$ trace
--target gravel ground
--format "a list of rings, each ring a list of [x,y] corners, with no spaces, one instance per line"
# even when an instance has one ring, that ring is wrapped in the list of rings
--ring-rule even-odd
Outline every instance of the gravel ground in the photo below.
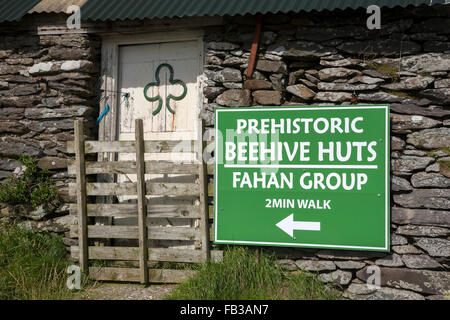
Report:
[[[165,296],[171,292],[176,285],[151,285],[147,287],[137,284],[109,283],[97,283],[92,287],[81,293],[75,299],[82,300],[161,300]]]

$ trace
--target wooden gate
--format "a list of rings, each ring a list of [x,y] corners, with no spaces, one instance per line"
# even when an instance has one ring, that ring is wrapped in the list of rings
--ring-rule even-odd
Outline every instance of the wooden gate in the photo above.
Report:
[[[207,166],[202,157],[205,146],[203,139],[203,122],[199,121],[197,140],[187,141],[144,141],[142,119],[136,119],[135,141],[84,141],[82,120],[75,120],[75,141],[68,142],[67,152],[76,154],[75,161],[69,164],[68,173],[76,176],[76,183],[69,184],[69,193],[77,198],[76,204],[71,204],[71,214],[76,215],[77,224],[71,227],[71,238],[78,238],[78,246],[71,247],[72,257],[79,259],[81,269],[95,279],[102,280],[171,283],[182,282],[194,272],[185,268],[162,268],[157,266],[164,262],[181,263],[197,263],[211,259],[218,261],[222,259],[222,251],[210,250],[208,192],[212,193],[212,188],[208,186]],[[182,142],[182,149],[198,154],[194,163],[176,163],[168,161],[144,161],[144,153],[171,153],[175,147],[178,153]],[[87,161],[85,154],[100,153],[104,152],[121,153],[135,153],[137,161],[119,161],[107,162]],[[137,182],[108,183],[88,182],[89,176],[99,174],[136,174]],[[198,199],[190,204],[153,204],[150,196],[162,196],[170,198],[184,196],[191,196]],[[196,175],[197,180],[189,182],[176,177],[169,182],[155,182],[155,179],[145,180],[145,174],[159,174]],[[127,195],[137,196],[136,203],[95,203],[95,196],[104,196],[117,197]],[[192,248],[155,247],[151,245],[154,240],[180,240],[193,242]],[[114,219],[137,218],[135,225],[100,225],[95,222],[95,217],[106,217]],[[162,218],[173,219],[189,219],[195,223],[189,226],[167,226],[155,225],[155,221]],[[134,239],[134,245],[114,244],[116,239]],[[106,244],[98,239],[110,239]],[[101,263],[91,262],[99,259]]]

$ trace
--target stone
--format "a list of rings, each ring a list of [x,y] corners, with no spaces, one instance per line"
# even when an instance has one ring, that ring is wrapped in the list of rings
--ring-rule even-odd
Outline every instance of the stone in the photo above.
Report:
[[[375,257],[381,257],[386,256],[386,253],[378,252],[366,252],[346,250],[347,251],[327,250],[320,250],[316,255],[321,259],[344,260],[348,260],[355,261],[371,259]]]
[[[31,75],[38,75],[45,74],[51,72],[55,72],[58,70],[56,64],[55,64],[52,62],[42,62],[34,65],[29,68],[28,71]]]
[[[251,95],[249,90],[232,89],[228,89],[230,90],[227,90],[217,97],[216,102],[221,105],[225,106],[234,107],[247,107],[251,105]]]
[[[450,71],[450,57],[441,53],[428,53],[424,54],[411,56],[403,56],[400,62],[401,69],[406,71],[420,73],[428,73],[440,71]],[[399,59],[395,59],[392,63],[399,63]]]
[[[319,71],[319,78],[324,81],[332,81],[337,79],[346,78],[362,75],[363,74],[359,71],[340,67],[336,68],[326,68]]]
[[[399,245],[405,245],[409,242],[408,241],[405,237],[398,235],[394,233],[392,234],[391,235],[391,240],[390,242],[392,246]]]
[[[388,256],[380,259],[375,260],[375,264],[379,266],[396,267],[400,267],[404,265],[400,255],[394,253],[394,254]]]
[[[449,235],[450,234],[450,230],[445,228],[433,226],[408,225],[403,225],[405,226],[399,226],[396,231],[397,234],[411,236],[416,236],[437,237],[444,237]]]
[[[358,270],[364,267],[366,264],[365,262],[351,261],[334,261],[334,262],[339,269],[352,270]]]
[[[67,159],[63,158],[53,157],[44,157],[39,159],[37,165],[42,169],[54,170],[55,169],[66,169],[68,164]]]
[[[4,121],[0,120],[0,133],[24,134],[30,131],[29,130],[24,124],[16,121]]]
[[[205,58],[205,62],[208,64],[217,65],[222,65],[224,61],[220,58],[214,55],[209,55]]]
[[[410,290],[424,294],[443,294],[445,291],[450,289],[450,273],[443,271],[419,270],[414,270],[403,268],[392,268],[380,267],[380,274],[381,286],[393,287],[393,288]],[[362,281],[366,281],[371,274],[367,272],[366,267],[356,273],[357,277]]]
[[[450,88],[440,88],[438,89],[427,89],[419,92],[420,96],[428,98],[433,101],[437,102],[437,103],[446,105],[450,104]]]
[[[321,82],[317,84],[317,88],[320,90],[329,91],[364,91],[373,90],[377,88],[378,87],[377,85],[359,84],[337,83]]]
[[[384,287],[380,288],[382,289],[376,291],[368,297],[367,296],[367,300],[425,300],[425,299],[422,295],[406,290],[402,290]]]
[[[226,82],[222,83],[223,86],[228,89],[243,89],[243,87],[242,83],[234,82]]]
[[[93,107],[81,106],[73,106],[69,108],[59,108],[55,109],[45,108],[27,108],[25,111],[25,117],[29,119],[37,120],[44,119],[67,118],[80,117],[89,117],[97,111]]]
[[[257,90],[252,93],[253,96],[257,104],[266,105],[281,105],[282,101],[282,97],[281,92],[272,90]]]
[[[277,264],[284,270],[291,271],[295,271],[298,269],[297,266],[293,260],[289,259],[279,259],[281,260],[277,260]]]
[[[285,63],[279,61],[263,60],[258,60],[256,64],[256,70],[273,73],[286,74],[287,74],[287,67]]]
[[[357,76],[353,78],[348,81],[349,84],[358,83],[369,84],[371,85],[381,83],[385,81],[384,79],[377,77],[372,77],[364,75],[360,75],[362,76]]]
[[[250,79],[252,80],[246,80],[244,83],[244,87],[245,89],[254,90],[268,90],[272,89],[272,83],[266,80]]]
[[[374,292],[377,290],[375,286],[371,286],[367,284],[357,283],[351,283],[347,290],[348,293],[355,295],[366,295]]]
[[[306,101],[311,100],[315,97],[316,93],[304,85],[300,84],[296,84],[298,85],[292,85],[287,87],[286,90],[290,93]]]
[[[391,136],[391,150],[403,150],[405,146],[405,141],[400,138],[395,136]]]
[[[408,180],[405,179],[397,176],[392,176],[391,181],[391,190],[394,191],[409,191],[413,189],[411,185]]]
[[[421,46],[415,42],[409,41],[401,41],[390,39],[375,39],[377,40],[357,41],[348,41],[344,43],[337,47],[340,50],[352,55],[365,54],[369,54],[383,56],[397,56],[401,51],[403,55],[410,55],[415,54],[421,51]]]
[[[16,86],[11,90],[11,94],[15,96],[24,96],[37,94],[41,92],[43,90],[42,89],[39,85],[33,84],[28,84],[26,85],[20,85]]]
[[[390,113],[390,117],[392,124],[391,129],[400,131],[413,129],[414,130],[422,129],[431,128],[438,126],[442,124],[442,122],[429,118],[419,115],[404,115],[400,114]]]
[[[417,246],[428,253],[430,256],[435,257],[450,257],[450,240],[437,238],[414,238],[415,244]]]
[[[400,102],[404,99],[396,95],[385,92],[376,92],[374,93],[362,93],[357,96],[360,101],[377,102],[377,103],[384,102],[392,103],[396,102]]]
[[[425,89],[431,84],[435,81],[433,77],[421,76],[417,76],[415,77],[410,77],[402,79],[398,82],[391,83],[389,84],[381,85],[382,88],[390,90],[421,90]]]
[[[319,271],[334,270],[336,269],[336,265],[331,261],[325,261],[305,260],[298,260],[294,263],[298,266],[299,269],[309,271]]]
[[[323,58],[320,62],[320,65],[327,67],[339,67],[358,66],[361,62],[361,60],[348,58],[349,59],[331,60],[323,60]]]
[[[207,45],[208,48],[214,50],[221,50],[230,51],[239,48],[239,45],[227,42],[208,42]]]
[[[438,173],[419,172],[419,173],[414,174],[411,178],[411,182],[414,187],[419,188],[425,187],[444,188],[449,188],[450,186],[450,178],[448,178]]]
[[[439,117],[440,118],[445,116],[450,115],[450,110],[444,110],[446,109],[432,107],[426,108],[419,106],[415,104],[397,104],[395,103],[390,105],[390,111],[393,112],[405,114],[418,115],[426,116]]]
[[[391,75],[377,71],[378,70],[369,69],[367,70],[362,70],[363,74],[374,78],[380,78],[384,80],[387,80],[392,79]]]
[[[448,211],[435,210],[425,209],[415,209],[394,207],[391,210],[391,218],[393,223],[397,224],[401,224],[426,225],[433,226],[450,227],[450,212]]]
[[[420,208],[439,209],[450,210],[450,189],[414,189],[411,193],[403,194],[393,194],[394,202],[404,207],[409,208]]]
[[[69,61],[64,61],[61,65],[60,70],[68,72],[68,71],[89,72],[95,72],[97,69],[93,62],[86,60],[67,60]]]
[[[450,78],[445,79],[437,80],[436,80],[434,84],[434,86],[436,89],[443,88],[450,88]]]
[[[290,73],[289,76],[289,85],[293,85],[297,83],[305,74],[305,70],[301,69]]]
[[[397,246],[393,246],[391,247],[394,252],[401,255],[406,254],[419,254],[423,253],[423,252],[412,245],[401,245]],[[404,262],[406,263],[405,260]]]
[[[431,163],[434,162],[434,158],[429,157],[425,157],[409,156],[405,155],[407,156],[402,156],[398,159],[395,159],[391,160],[391,170],[401,172],[410,172],[415,170],[424,169]]]
[[[26,155],[34,157],[37,157],[43,153],[39,145],[35,142],[20,138],[18,137],[6,136],[0,138],[0,155],[7,157],[12,157],[16,158],[20,155]]]
[[[434,173],[440,172],[440,166],[439,162],[435,162],[435,163],[429,166],[424,170],[427,172],[436,172]]]
[[[318,92],[315,97],[314,100],[319,101],[340,102],[350,101],[352,98],[352,94],[347,92]]]
[[[272,45],[267,48],[267,53],[278,55],[289,59],[305,61],[319,61],[320,57],[325,56],[336,53],[335,49],[328,48],[314,42],[300,41],[291,41],[282,45],[276,44]]]
[[[206,86],[203,90],[204,97],[211,100],[215,99],[215,98],[226,90],[224,87],[217,87]]]
[[[413,269],[431,269],[442,268],[442,266],[435,260],[431,258],[427,255],[420,254],[420,255],[415,254],[409,255],[411,254],[406,254],[402,256],[403,263],[404,262],[406,266],[407,267]]]
[[[408,155],[422,157],[428,156],[428,153],[424,151],[418,150],[404,150],[403,153],[404,155]],[[407,148],[412,147],[408,145]]]
[[[448,142],[450,138],[450,128],[443,127],[441,128],[425,129],[414,133],[408,134],[407,139],[407,143],[411,144],[420,149],[435,149],[448,147]]]
[[[331,283],[337,285],[346,285],[350,283],[352,279],[352,273],[347,271],[337,270],[336,271],[329,273],[323,273],[319,275],[319,280],[326,283]]]

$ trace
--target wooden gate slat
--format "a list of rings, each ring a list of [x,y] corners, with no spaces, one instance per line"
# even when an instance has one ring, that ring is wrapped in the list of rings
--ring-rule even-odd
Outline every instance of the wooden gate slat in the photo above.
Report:
[[[103,281],[116,281],[139,282],[140,278],[139,269],[129,268],[101,267],[90,267],[89,270],[90,275],[93,279]],[[195,270],[182,270],[160,269],[148,269],[148,273],[149,281],[153,283],[180,283],[187,280],[187,279],[195,274]]]

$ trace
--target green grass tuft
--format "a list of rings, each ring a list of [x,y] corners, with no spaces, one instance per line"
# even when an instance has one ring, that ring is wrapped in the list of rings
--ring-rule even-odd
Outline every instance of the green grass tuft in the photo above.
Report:
[[[260,250],[254,250],[244,247],[231,247],[224,250],[224,260],[220,263],[209,262],[202,264],[194,276],[174,289],[166,299],[175,300],[191,299],[196,300],[294,300],[339,299],[340,295],[332,288],[325,285],[317,279],[315,275],[305,272],[294,274],[285,272],[276,262],[275,256]]]
[[[0,227],[0,300],[36,300],[59,299],[71,299],[74,293],[67,288],[66,283],[68,275],[66,272],[67,268],[71,263],[67,260],[65,248],[59,236],[54,234],[46,233],[42,234],[20,229],[19,227],[15,226]]]

